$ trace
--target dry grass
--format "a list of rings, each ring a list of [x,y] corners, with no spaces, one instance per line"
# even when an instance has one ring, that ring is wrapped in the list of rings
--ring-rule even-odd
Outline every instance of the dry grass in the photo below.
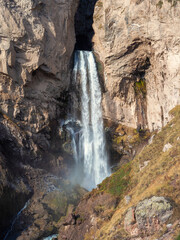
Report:
[[[105,240],[112,239],[114,235],[119,231],[122,235],[127,233],[123,233],[123,219],[124,215],[129,207],[134,206],[140,201],[146,198],[148,198],[154,195],[159,196],[164,196],[172,200],[174,207],[174,215],[170,222],[175,222],[180,216],[180,210],[178,206],[180,206],[180,106],[178,106],[172,110],[171,113],[174,117],[171,122],[164,127],[161,132],[157,133],[153,140],[152,144],[146,146],[140,154],[130,163],[131,167],[131,170],[128,174],[128,180],[130,183],[125,191],[121,192],[121,200],[118,208],[110,221],[102,226],[100,230],[96,233],[97,239]],[[169,142],[172,146],[167,152],[163,152],[163,146]],[[125,195],[131,196],[131,200],[129,204],[126,204],[124,199]],[[148,165],[142,169],[140,166],[143,166],[144,162],[148,162]],[[167,229],[165,227],[161,234]],[[152,239],[155,239],[155,236],[152,236]],[[116,226],[116,230],[112,230],[115,228]]]

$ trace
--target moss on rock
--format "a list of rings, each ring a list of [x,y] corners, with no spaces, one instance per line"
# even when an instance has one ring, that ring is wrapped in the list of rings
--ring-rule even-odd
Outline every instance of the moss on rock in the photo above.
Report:
[[[53,191],[45,196],[42,202],[46,207],[47,208],[49,213],[53,216],[53,219],[57,221],[61,216],[66,215],[66,213],[68,205],[68,200],[66,196],[63,192],[55,191]]]
[[[142,95],[145,99],[147,91],[146,90],[146,83],[144,79],[141,79],[139,80],[134,83],[134,88],[136,96],[137,95],[142,94]]]
[[[131,168],[130,163],[126,164],[117,171],[111,175],[111,177],[106,178],[99,186],[99,192],[104,191],[111,194],[116,196],[121,197],[121,196],[126,190],[130,182],[130,178],[129,175]]]

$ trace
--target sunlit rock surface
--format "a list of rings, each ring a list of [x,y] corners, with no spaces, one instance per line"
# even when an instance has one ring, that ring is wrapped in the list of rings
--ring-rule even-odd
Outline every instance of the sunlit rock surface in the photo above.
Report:
[[[27,130],[37,133],[53,119],[58,117],[63,111],[61,107],[64,100],[64,91],[68,89],[70,78],[70,61],[75,44],[74,21],[74,17],[78,1],[72,0],[66,1],[62,0],[50,1],[51,0],[42,1],[38,0],[34,1],[29,0],[21,1],[17,0],[13,1],[8,0],[6,1],[0,1],[0,20],[1,24],[0,29],[0,106],[1,111],[11,117],[20,122]]]
[[[180,35],[179,31],[180,25],[180,5],[178,1],[163,1],[131,0],[125,1],[121,0],[109,1],[98,0],[96,4],[94,15],[94,25],[95,35],[93,39],[95,51],[104,65],[105,73],[105,87],[106,91],[103,99],[104,117],[111,120],[115,120],[129,126],[134,127],[141,126],[141,128],[148,128],[151,130],[158,129],[165,125],[170,119],[168,112],[180,102],[180,82],[179,78],[180,70],[180,49],[179,44]]]

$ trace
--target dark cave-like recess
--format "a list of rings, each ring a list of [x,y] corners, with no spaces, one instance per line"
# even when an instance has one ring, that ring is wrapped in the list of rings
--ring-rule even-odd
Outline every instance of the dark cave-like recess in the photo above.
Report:
[[[89,51],[92,50],[92,38],[94,34],[94,31],[92,26],[93,22],[93,18],[94,8],[97,1],[98,0],[80,0],[80,1],[75,17],[75,25],[76,41],[75,50],[85,50]]]
[[[76,42],[75,49],[78,50],[86,50],[90,51],[92,48],[92,44],[90,40],[87,36],[88,35],[76,35]]]

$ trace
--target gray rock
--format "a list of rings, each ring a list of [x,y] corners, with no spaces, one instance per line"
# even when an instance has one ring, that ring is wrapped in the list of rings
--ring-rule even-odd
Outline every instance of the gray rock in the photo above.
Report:
[[[131,197],[127,195],[125,197],[126,204],[127,204],[131,201]]]
[[[168,224],[165,226],[169,229],[172,228],[172,224]]]
[[[172,210],[172,206],[168,200],[167,200],[163,197],[159,197],[153,196],[152,198],[143,200],[144,201],[139,202],[137,206],[136,207],[135,213],[138,224],[143,226],[144,223],[146,223],[147,219],[151,219],[155,217],[158,217],[159,221],[164,223],[165,222],[166,222],[173,212]]]
[[[149,235],[153,234],[155,232],[160,230],[163,223],[164,223],[171,217],[173,213],[173,209],[171,204],[168,200],[163,197],[161,197],[153,196],[152,198],[143,200],[138,203],[136,207],[132,208],[129,209],[125,217],[124,224],[125,230],[131,234],[133,236],[138,236],[143,233],[145,233]]]
[[[126,224],[124,225],[130,225],[135,223],[136,222],[135,215],[135,208],[131,207],[128,211],[125,217],[124,223]]]

